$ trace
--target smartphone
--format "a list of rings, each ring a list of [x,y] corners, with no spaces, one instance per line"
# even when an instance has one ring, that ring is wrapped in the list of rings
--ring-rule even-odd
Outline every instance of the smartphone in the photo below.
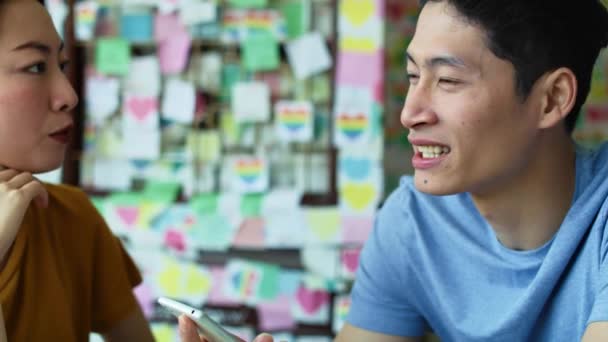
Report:
[[[242,340],[234,336],[227,331],[218,323],[214,321],[204,312],[177,301],[163,297],[159,297],[158,303],[177,317],[183,314],[193,320],[196,324],[200,333],[204,335],[207,340],[211,342],[242,342]]]

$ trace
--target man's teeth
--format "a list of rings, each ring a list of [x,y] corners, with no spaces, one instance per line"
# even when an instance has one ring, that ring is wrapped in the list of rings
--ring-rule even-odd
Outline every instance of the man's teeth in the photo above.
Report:
[[[435,146],[417,146],[418,151],[421,153],[423,158],[436,158],[443,154],[449,153],[450,151],[451,150],[447,147]]]

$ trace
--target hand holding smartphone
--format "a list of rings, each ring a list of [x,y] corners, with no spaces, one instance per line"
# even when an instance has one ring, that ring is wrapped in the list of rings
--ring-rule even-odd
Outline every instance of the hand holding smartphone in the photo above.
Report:
[[[228,332],[218,323],[214,321],[206,314],[202,311],[168,298],[162,297],[158,299],[158,303],[177,317],[183,314],[185,315],[195,322],[200,333],[204,335],[207,340],[211,342],[241,342],[243,341]]]

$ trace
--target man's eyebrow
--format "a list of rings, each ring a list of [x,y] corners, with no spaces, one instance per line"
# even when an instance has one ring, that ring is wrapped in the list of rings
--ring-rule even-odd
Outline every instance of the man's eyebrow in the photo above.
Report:
[[[436,56],[425,60],[425,66],[429,68],[436,68],[440,66],[447,66],[465,69],[469,67],[463,60],[457,57],[449,55],[444,55],[442,56]],[[407,59],[416,66],[418,65],[410,53],[406,52]]]
[[[20,45],[13,49],[13,51],[20,51],[24,50],[33,49],[45,54],[48,55],[51,53],[51,47],[48,45],[41,42],[35,41],[29,41],[25,43]],[[64,42],[62,40],[57,51],[61,52],[63,50],[64,46]]]

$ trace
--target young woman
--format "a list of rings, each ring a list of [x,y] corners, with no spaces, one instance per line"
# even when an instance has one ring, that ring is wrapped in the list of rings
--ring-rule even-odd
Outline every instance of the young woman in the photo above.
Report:
[[[71,112],[77,102],[77,97],[63,72],[67,62],[62,43],[44,6],[34,0],[3,0],[0,4],[0,164],[2,168],[0,172],[0,302],[8,341],[88,341],[90,332],[98,332],[111,341],[152,341],[153,337],[131,290],[141,279],[134,264],[83,192],[72,187],[41,184],[32,174],[57,169],[62,163],[73,124]]]

